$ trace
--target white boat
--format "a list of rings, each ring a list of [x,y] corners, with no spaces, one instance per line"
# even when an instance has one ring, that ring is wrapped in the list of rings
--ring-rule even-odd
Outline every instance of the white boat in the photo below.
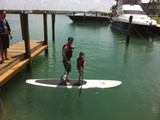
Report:
[[[138,33],[142,33],[151,32],[153,27],[154,28],[157,24],[157,22],[146,15],[142,8],[141,9],[140,3],[141,5],[141,0],[117,0],[118,4],[117,2],[117,14],[115,18],[112,18],[112,26],[117,29],[123,31],[128,31],[128,27],[129,21],[130,16],[133,16],[132,23],[131,32]]]
[[[70,15],[69,14],[69,18],[74,22],[83,22],[98,23],[106,23],[110,22],[111,18],[108,16],[104,16],[99,13],[100,12],[94,11],[88,11],[90,12],[82,13],[74,13]]]

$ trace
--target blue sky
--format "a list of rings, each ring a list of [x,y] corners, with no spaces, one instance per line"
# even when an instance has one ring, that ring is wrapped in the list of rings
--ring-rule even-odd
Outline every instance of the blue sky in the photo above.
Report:
[[[0,9],[20,9],[29,10],[33,9],[48,10],[68,10],[75,11],[73,10],[82,11],[86,11],[94,9],[103,10],[101,11],[106,11],[108,12],[110,10],[111,6],[115,4],[115,0],[0,0]],[[150,0],[141,0],[144,2],[148,2]]]

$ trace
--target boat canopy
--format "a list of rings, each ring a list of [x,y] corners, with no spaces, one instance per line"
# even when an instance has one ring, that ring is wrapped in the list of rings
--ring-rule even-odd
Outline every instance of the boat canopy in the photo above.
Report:
[[[117,0],[118,4],[118,6],[125,5],[125,4],[136,5],[140,5],[141,4],[141,0]]]

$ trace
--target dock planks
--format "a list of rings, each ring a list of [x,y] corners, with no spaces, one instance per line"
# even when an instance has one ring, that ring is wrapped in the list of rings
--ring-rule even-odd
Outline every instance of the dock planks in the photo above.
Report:
[[[7,60],[7,61],[1,64],[0,65],[0,86],[1,86],[14,76],[16,74],[20,71],[28,64],[30,60],[29,59],[25,59],[25,45],[24,41],[21,41],[17,43],[10,46],[10,48],[8,50],[8,57],[12,58],[11,60]],[[48,46],[46,45],[44,45],[44,41],[40,40],[30,40],[30,47],[31,55],[31,59],[35,57],[44,50],[47,49]]]

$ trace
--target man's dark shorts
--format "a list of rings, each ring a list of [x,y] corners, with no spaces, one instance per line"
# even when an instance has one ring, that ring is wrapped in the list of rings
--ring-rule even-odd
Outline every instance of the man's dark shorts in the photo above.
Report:
[[[63,59],[63,66],[64,64],[65,72],[66,70],[68,74],[71,70],[71,62],[69,65],[66,60]]]

